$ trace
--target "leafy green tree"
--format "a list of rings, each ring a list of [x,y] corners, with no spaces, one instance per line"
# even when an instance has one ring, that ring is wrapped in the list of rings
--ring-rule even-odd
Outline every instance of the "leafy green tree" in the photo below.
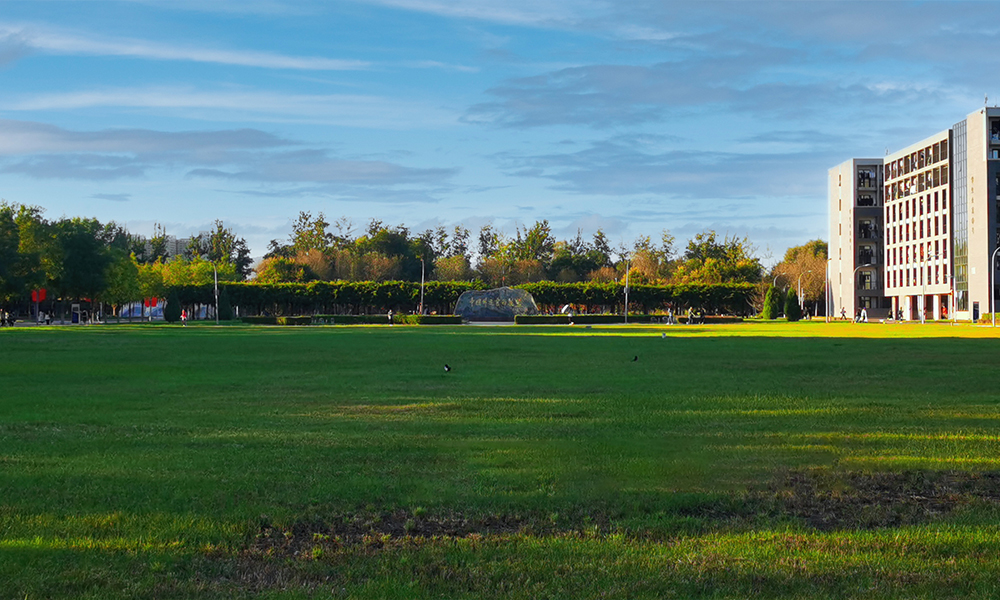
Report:
[[[298,216],[292,227],[293,231],[290,237],[293,254],[315,250],[324,251],[329,248],[334,241],[334,235],[326,229],[330,226],[322,212],[314,218],[310,212],[302,211]]]
[[[155,223],[152,237],[149,239],[148,252],[144,243],[142,252],[136,252],[137,260],[140,264],[152,263],[158,261],[166,261],[169,256],[167,250],[167,245],[168,237],[165,228],[158,223]]]
[[[469,260],[469,241],[470,233],[468,229],[460,225],[456,225],[451,234],[446,256],[449,257],[464,257],[467,263]]]
[[[801,319],[802,314],[797,295],[794,289],[790,287],[784,302],[784,311],[788,321],[797,321]]]
[[[25,257],[19,253],[20,241],[20,233],[15,217],[17,208],[6,203],[0,203],[0,302],[6,302],[13,298],[24,295],[27,291],[28,281]]]
[[[49,288],[53,287],[53,282],[59,277],[63,270],[62,251],[53,224],[45,219],[41,208],[32,206],[18,205],[15,218],[17,223],[20,240],[18,251],[21,256],[23,273],[28,288],[35,289],[44,287]]]
[[[688,244],[682,262],[674,272],[673,281],[677,283],[753,283],[761,280],[763,270],[760,259],[755,256],[755,250],[748,238],[727,237],[720,242],[714,230],[697,234]]]
[[[112,260],[107,269],[105,289],[99,294],[100,301],[111,304],[116,315],[120,306],[142,299],[142,294],[139,275],[139,266],[136,261],[135,254],[127,255],[121,250],[114,249],[112,253]]]
[[[215,220],[213,229],[208,235],[205,246],[205,254],[208,260],[216,265],[225,264],[231,265],[235,273],[239,275],[242,279],[246,279],[252,271],[252,260],[250,256],[250,252],[245,240],[236,236],[231,229],[226,227],[221,220]]]
[[[494,229],[490,223],[482,226],[478,235],[478,258],[479,262],[492,257],[497,253],[505,241],[502,233]]]
[[[164,263],[159,258],[155,262],[142,264],[137,264],[139,290],[141,298],[145,299],[150,298],[164,298],[166,288],[163,277]]]
[[[62,256],[62,271],[55,283],[58,290],[65,296],[73,298],[95,298],[104,290],[107,283],[107,267],[112,263],[112,255],[100,236],[103,229],[102,225],[95,219],[74,218],[58,220],[54,225]]]

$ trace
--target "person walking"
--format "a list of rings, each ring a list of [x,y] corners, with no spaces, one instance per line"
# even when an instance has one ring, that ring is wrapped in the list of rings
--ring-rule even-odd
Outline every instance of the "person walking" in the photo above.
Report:
[[[186,326],[187,317],[187,313],[186,309],[183,309],[181,315],[182,326]]]
[[[390,308],[387,313],[389,327],[393,325],[393,312]]]

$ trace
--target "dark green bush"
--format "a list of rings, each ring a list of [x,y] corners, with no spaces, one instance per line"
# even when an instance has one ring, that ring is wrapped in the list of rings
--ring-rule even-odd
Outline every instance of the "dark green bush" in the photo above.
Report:
[[[777,319],[781,312],[780,303],[780,291],[779,293],[773,285],[767,289],[762,314],[762,319],[771,320]]]
[[[308,283],[263,284],[259,283],[220,283],[220,299],[224,289],[232,306],[239,306],[242,314],[260,314],[266,312],[274,315],[331,314],[383,314],[390,309],[400,314],[414,311],[419,301],[420,284],[411,282],[383,282],[315,281]],[[664,310],[670,305],[678,312],[690,306],[715,314],[742,314],[749,309],[749,301],[754,289],[753,284],[681,284],[660,286],[631,285],[630,304],[646,314]],[[516,286],[532,294],[537,304],[547,310],[556,310],[564,304],[572,304],[592,310],[610,311],[622,307],[622,286],[616,283],[569,283],[541,282]],[[442,315],[451,313],[461,293],[486,287],[481,281],[469,282],[428,282],[425,287],[425,308]],[[184,304],[214,304],[213,285],[202,286],[180,286],[175,289]]]
[[[233,320],[234,316],[232,306],[230,302],[228,292],[226,287],[221,287],[218,300],[218,316],[220,320],[225,321]]]
[[[796,292],[790,288],[785,299],[784,310],[786,317],[788,321],[797,321],[801,319],[802,313]]]
[[[277,317],[269,316],[253,316],[249,317],[242,317],[241,319],[243,323],[257,325],[277,325]]]
[[[174,323],[181,319],[182,309],[177,290],[170,291],[170,293],[163,311],[164,318],[167,322]]]

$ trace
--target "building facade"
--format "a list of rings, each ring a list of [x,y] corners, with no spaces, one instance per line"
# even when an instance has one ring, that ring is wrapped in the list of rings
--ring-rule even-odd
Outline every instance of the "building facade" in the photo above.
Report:
[[[864,307],[871,318],[888,316],[888,305],[884,291],[883,206],[882,159],[851,159],[829,170],[829,196],[831,200],[831,211],[829,256],[831,261],[830,293],[832,297],[833,315],[853,316]]]
[[[904,320],[940,319],[977,320],[997,303],[997,272],[994,258],[1000,236],[1000,107],[977,110],[953,126],[879,159],[853,159],[829,170],[830,241],[830,314],[834,316],[867,308],[870,316],[900,318]],[[870,168],[878,169],[877,182],[868,179]],[[871,193],[871,183],[878,183],[878,193]]]

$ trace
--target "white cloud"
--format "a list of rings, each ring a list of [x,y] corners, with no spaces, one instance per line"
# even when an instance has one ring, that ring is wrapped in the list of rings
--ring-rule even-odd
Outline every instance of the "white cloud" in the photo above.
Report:
[[[592,0],[577,0],[573,2],[564,2],[560,0],[539,0],[527,1],[505,0],[501,1],[493,0],[360,0],[364,2],[417,12],[433,14],[444,17],[487,21],[505,24],[531,26],[554,25],[567,25],[579,22],[584,15],[603,10],[608,6],[606,2],[599,2]]]

